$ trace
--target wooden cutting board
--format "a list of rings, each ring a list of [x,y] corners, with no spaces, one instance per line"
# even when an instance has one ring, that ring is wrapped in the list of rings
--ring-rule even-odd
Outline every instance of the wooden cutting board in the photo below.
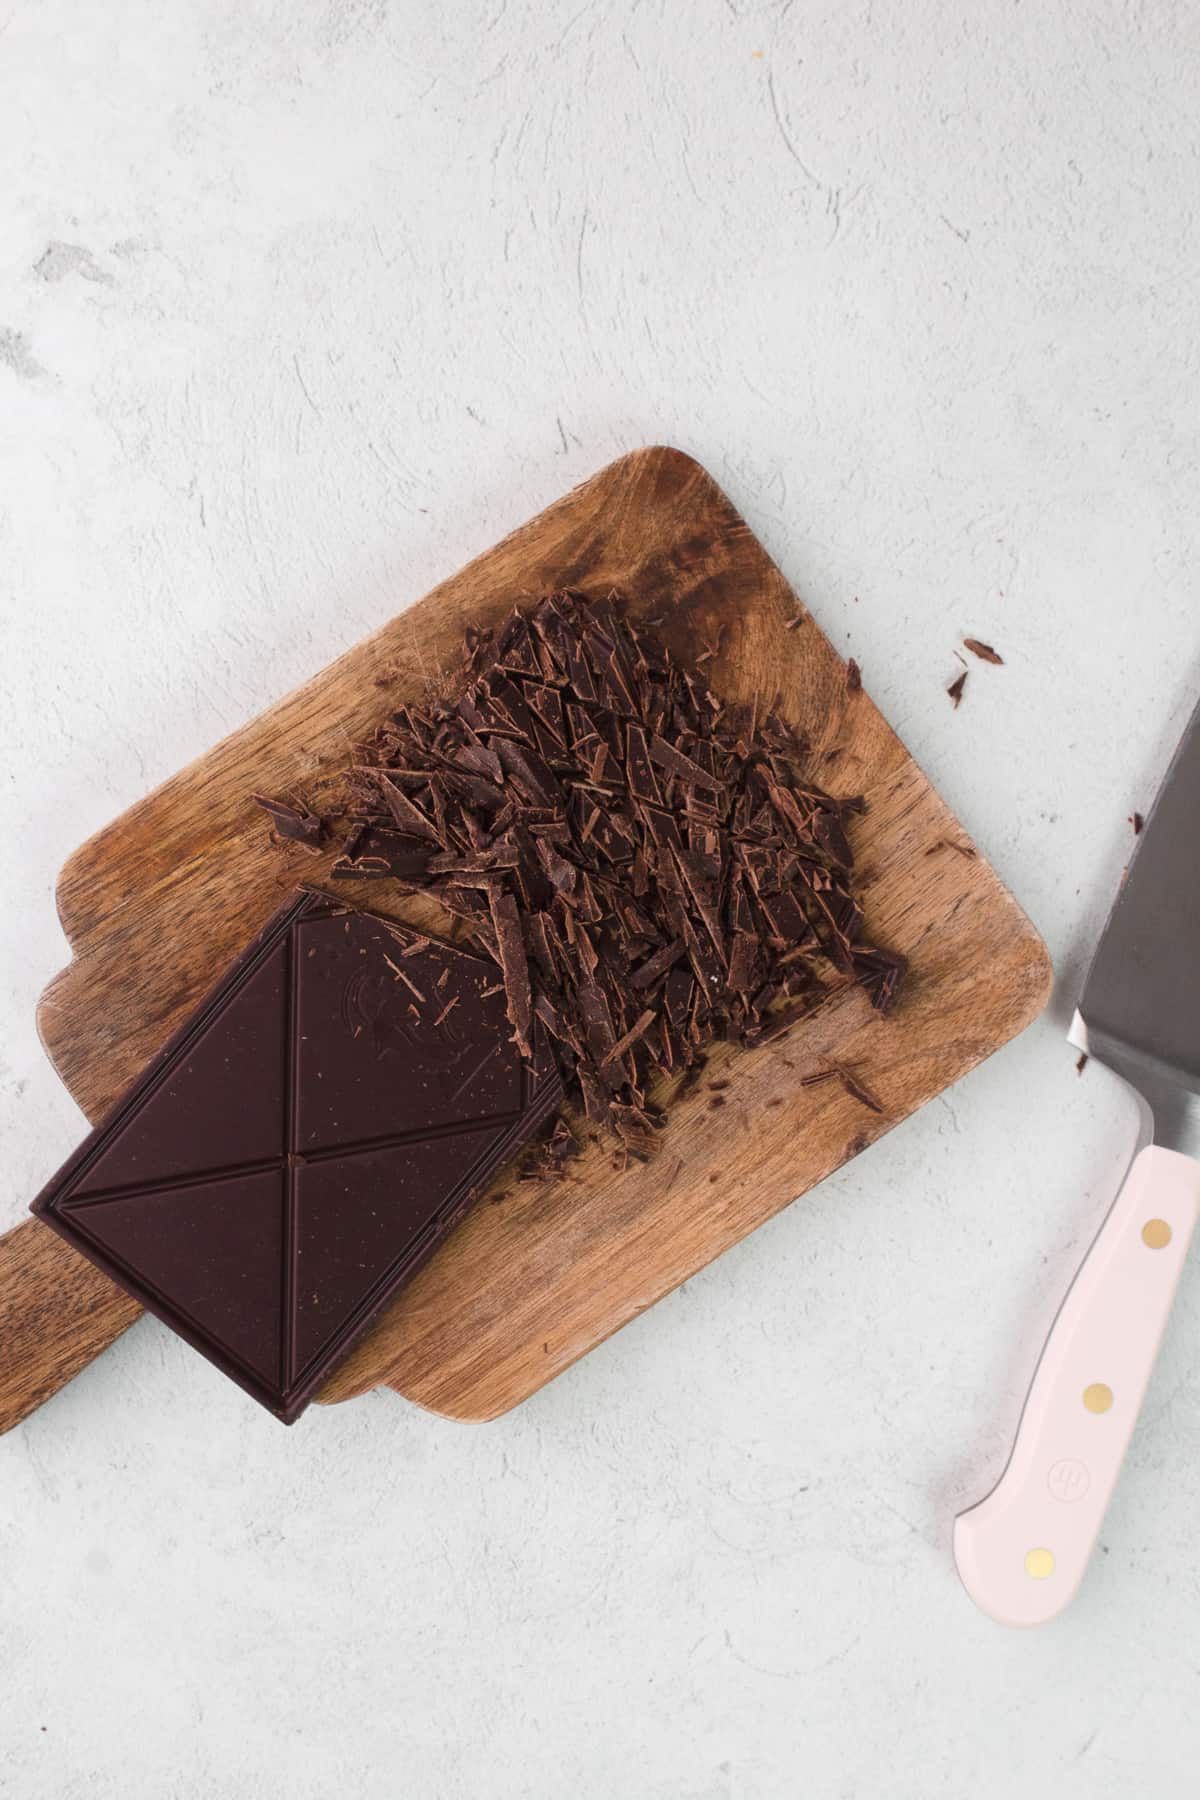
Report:
[[[473,1421],[501,1415],[947,1086],[1027,1024],[1045,1003],[1051,971],[1042,942],[867,696],[848,685],[846,668],[722,492],[698,464],[673,448],[648,448],[620,459],[462,570],[310,682],[200,759],[83,846],[62,871],[57,904],[75,958],[43,995],[38,1024],[51,1059],[89,1117],[97,1120],[299,878],[319,881],[328,861],[294,846],[286,863],[250,792],[315,794],[346,763],[349,745],[401,699],[418,698],[456,666],[464,627],[498,622],[515,603],[557,586],[620,591],[636,615],[661,617],[660,631],[681,659],[718,645],[704,672],[727,699],[772,701],[812,740],[814,777],[836,794],[865,793],[870,808],[854,829],[869,939],[907,954],[912,971],[894,1017],[879,1020],[857,990],[840,994],[788,1038],[754,1052],[717,1047],[704,1082],[674,1109],[651,1164],[620,1169],[610,1147],[590,1146],[558,1184],[499,1182],[353,1354],[320,1397],[340,1401],[384,1382],[426,1408]],[[29,1266],[34,1305],[0,1292],[0,1429],[48,1394],[130,1323],[138,1309],[32,1221],[0,1242],[0,1275]],[[831,1057],[852,1068],[885,1105],[879,1116],[832,1081],[805,1088],[801,1078]],[[398,902],[396,915],[427,922],[427,901]]]

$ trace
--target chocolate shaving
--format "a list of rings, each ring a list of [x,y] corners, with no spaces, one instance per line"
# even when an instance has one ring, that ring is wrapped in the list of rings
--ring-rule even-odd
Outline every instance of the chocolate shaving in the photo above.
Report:
[[[548,1137],[525,1152],[519,1167],[518,1178],[523,1181],[544,1180],[561,1180],[564,1175],[566,1162],[579,1155],[582,1147],[563,1118],[558,1116]]]
[[[927,848],[924,854],[929,857],[943,850],[949,850],[955,852],[966,859],[972,860],[977,857],[977,852],[974,847],[942,836]]]
[[[825,1066],[801,1078],[801,1086],[814,1086],[829,1080],[838,1080],[850,1096],[873,1112],[883,1114],[886,1110],[879,1098],[861,1082],[852,1071],[842,1064],[828,1060]]]
[[[658,1016],[657,1011],[652,1008],[643,1012],[633,1027],[625,1033],[609,1051],[604,1059],[605,1063],[616,1061],[644,1036]]]
[[[650,742],[649,756],[651,760],[668,773],[685,781],[711,787],[718,785],[711,774],[656,735]]]
[[[956,710],[960,705],[967,680],[967,671],[963,670],[948,687],[946,691],[952,702]]]
[[[674,938],[659,949],[630,974],[629,986],[636,991],[641,991],[654,985],[658,979],[675,965],[685,952],[683,939]]]
[[[1089,1056],[1087,1052],[1081,1052],[1076,1062],[1075,1066],[1077,1075],[1081,1076],[1089,1060]]]
[[[409,799],[397,782],[382,771],[372,771],[389,814],[401,830],[438,843],[439,833],[436,827]]]
[[[324,821],[301,801],[288,802],[270,799],[256,792],[249,797],[270,816],[277,832],[284,838],[316,846],[322,841],[325,831]]]
[[[504,980],[509,1020],[513,1027],[515,1040],[524,1057],[531,1058],[531,1027],[532,1001],[528,967],[516,902],[513,895],[493,890],[488,894],[500,965]]]
[[[650,1097],[669,1092],[672,1102],[694,1085],[715,1039],[757,1048],[783,1036],[814,1012],[831,990],[855,981],[880,1013],[891,1010],[903,975],[904,958],[861,941],[862,915],[851,887],[853,851],[847,828],[862,799],[834,799],[814,781],[806,743],[766,691],[745,708],[723,704],[694,670],[679,666],[646,625],[633,626],[614,602],[560,591],[513,615],[498,633],[468,632],[459,689],[448,698],[401,705],[355,754],[337,875],[386,879],[430,893],[458,919],[457,931],[497,964],[514,1041],[529,1057],[536,1020],[555,1047],[567,1095],[592,1125],[620,1140],[619,1160],[646,1158],[661,1118]],[[857,663],[849,662],[846,687],[857,691]],[[441,1024],[437,1000],[420,1016]]]
[[[426,997],[405,972],[385,953],[384,960],[393,971],[394,975],[409,988],[419,1003],[424,1004]]]
[[[847,660],[845,672],[845,685],[848,694],[856,694],[862,690],[862,678],[860,666],[853,656]]]
[[[1144,820],[1143,816],[1140,812],[1134,811],[1130,818],[1130,822],[1135,836],[1139,836],[1144,828]]]
[[[336,859],[330,867],[329,873],[332,879],[383,879],[392,876],[393,872],[388,860],[382,857],[368,856],[357,858],[343,856]]]
[[[990,664],[1003,666],[1004,659],[993,647],[973,637],[966,637],[963,641],[964,646],[978,658]]]

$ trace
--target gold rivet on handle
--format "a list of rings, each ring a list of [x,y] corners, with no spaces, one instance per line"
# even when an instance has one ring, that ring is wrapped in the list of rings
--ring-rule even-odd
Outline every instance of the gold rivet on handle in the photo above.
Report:
[[[1054,1573],[1055,1565],[1055,1557],[1049,1549],[1042,1547],[1030,1549],[1025,1556],[1024,1563],[1026,1573],[1035,1580],[1044,1580]]]
[[[1113,1403],[1113,1392],[1106,1383],[1097,1382],[1089,1385],[1083,1392],[1083,1403],[1086,1409],[1095,1414],[1102,1414],[1108,1411]]]
[[[1151,1249],[1156,1250],[1166,1247],[1172,1239],[1171,1226],[1164,1220],[1156,1218],[1147,1221],[1143,1226],[1141,1234],[1143,1242]]]

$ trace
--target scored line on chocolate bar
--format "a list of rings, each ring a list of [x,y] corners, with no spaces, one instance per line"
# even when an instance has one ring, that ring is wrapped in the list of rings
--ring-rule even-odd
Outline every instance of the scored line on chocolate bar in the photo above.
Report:
[[[282,1168],[289,1156],[295,1156],[295,1166],[313,1164],[350,1158],[359,1153],[462,1136],[496,1127],[517,1124],[525,1115],[526,1109],[420,1130],[412,1130],[352,1141],[348,1143],[304,1152],[281,1152],[270,1157],[213,1168],[198,1176],[181,1177],[166,1184],[158,1177],[93,1191],[62,1201],[62,1210],[75,1213],[96,1203],[156,1192],[168,1185],[173,1192],[211,1185],[219,1181]]]

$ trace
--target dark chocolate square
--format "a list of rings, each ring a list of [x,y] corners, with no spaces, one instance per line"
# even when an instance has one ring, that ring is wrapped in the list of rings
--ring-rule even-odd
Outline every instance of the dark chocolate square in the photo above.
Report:
[[[556,1109],[563,1090],[552,1052],[539,1027],[532,1067],[513,1043],[497,968],[486,960],[306,894],[275,917],[126,1095],[35,1200],[33,1211],[283,1421],[292,1422],[392,1296],[418,1270],[493,1175]]]

